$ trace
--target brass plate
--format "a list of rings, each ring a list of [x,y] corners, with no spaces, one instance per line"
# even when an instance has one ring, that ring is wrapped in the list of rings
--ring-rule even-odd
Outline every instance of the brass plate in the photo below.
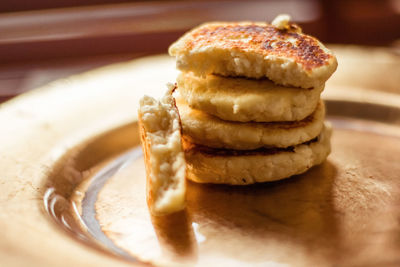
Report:
[[[188,184],[187,207],[184,212],[164,217],[150,217],[146,206],[144,195],[144,168],[140,154],[136,120],[138,98],[145,93],[159,96],[167,81],[173,81],[176,74],[172,60],[164,56],[146,58],[105,68],[57,82],[2,105],[0,112],[0,122],[5,126],[0,137],[2,174],[0,226],[4,233],[0,241],[0,259],[3,266],[89,266],[124,266],[141,265],[140,261],[155,264],[181,264],[245,266],[265,265],[322,266],[342,265],[363,266],[394,266],[400,264],[400,213],[398,209],[400,202],[400,165],[397,160],[400,150],[400,99],[398,95],[336,85],[328,87],[325,96],[328,106],[328,118],[334,125],[333,151],[326,162],[304,174],[283,181],[242,187]]]

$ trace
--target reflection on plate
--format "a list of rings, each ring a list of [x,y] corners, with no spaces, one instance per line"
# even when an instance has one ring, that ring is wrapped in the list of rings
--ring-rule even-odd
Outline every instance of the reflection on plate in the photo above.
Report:
[[[380,120],[379,113],[390,111],[378,105],[328,100],[329,119],[334,127],[333,152],[326,162],[304,174],[278,182],[246,186],[201,185],[189,182],[187,196],[188,203],[185,212],[162,217],[151,217],[148,211],[145,200],[145,172],[140,147],[129,150],[120,156],[108,159],[93,166],[71,199],[78,208],[63,211],[81,220],[81,228],[74,231],[79,234],[86,232],[87,238],[95,240],[112,253],[129,260],[137,260],[154,263],[175,264],[182,263],[204,265],[217,263],[241,266],[264,265],[268,263],[308,266],[386,264],[400,261],[398,253],[400,245],[393,236],[400,234],[400,228],[397,223],[400,213],[397,209],[400,182],[397,178],[400,171],[400,165],[392,157],[400,154],[400,125],[386,122],[390,119],[387,115]],[[102,142],[108,138],[113,139],[116,132],[103,136]],[[400,109],[391,109],[390,114],[399,115]],[[102,144],[95,140],[91,145],[101,148]],[[360,109],[369,111],[359,114]]]

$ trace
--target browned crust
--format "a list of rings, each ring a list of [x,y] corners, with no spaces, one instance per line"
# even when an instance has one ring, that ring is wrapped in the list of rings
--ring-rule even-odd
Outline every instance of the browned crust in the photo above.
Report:
[[[178,116],[179,125],[180,127],[179,126],[181,137],[183,134],[183,130],[181,118],[178,107],[177,107],[176,103],[176,99],[173,95],[174,93],[178,88],[176,81],[174,84],[174,88],[172,89],[170,93],[173,98],[173,104],[175,109],[176,109]]]
[[[222,74],[217,74],[213,73],[207,75],[223,78],[233,78],[238,80],[242,79],[245,80],[249,80],[255,83],[257,83],[261,85],[263,82],[268,81],[272,83],[273,83],[273,81],[267,77],[263,77],[259,78],[256,79],[247,77],[242,75],[237,75],[233,77],[224,75]],[[296,87],[288,85],[280,85],[278,86],[289,88],[295,88],[299,90],[307,90],[312,91],[310,90],[315,90],[315,87],[303,88]],[[174,90],[178,89],[179,88],[175,88]]]
[[[252,23],[245,25],[237,23],[221,25],[208,24],[200,27],[189,33],[188,41],[185,44],[185,48],[189,50],[205,46],[212,46],[223,49],[236,50],[245,50],[252,49],[256,53],[266,56],[270,55],[290,58],[301,65],[307,70],[311,70],[328,64],[333,55],[325,52],[320,46],[318,40],[312,37],[298,32],[298,26],[292,23],[289,29],[280,30],[273,26],[268,24],[263,25]],[[295,44],[293,44],[287,39],[295,39]],[[247,38],[250,41],[242,41]]]
[[[304,127],[314,121],[315,121],[315,112],[314,112],[305,118],[299,121],[284,121],[264,122],[251,122],[257,124],[264,125],[277,126],[282,129],[289,129],[300,128]],[[320,103],[318,103],[317,109],[322,104]],[[247,122],[234,122],[237,123],[249,123]]]
[[[151,180],[151,170],[152,172],[151,164],[150,149],[151,145],[147,138],[147,136],[146,131],[142,122],[142,117],[140,113],[138,116],[138,120],[140,135],[142,148],[143,152],[146,171],[146,197],[147,203],[150,208],[150,210],[153,205],[154,201],[154,192],[152,191]]]
[[[185,154],[189,154],[200,153],[206,156],[213,157],[229,157],[244,156],[267,155],[271,155],[276,154],[282,152],[294,152],[295,147],[291,146],[286,148],[268,147],[264,147],[252,150],[239,150],[220,148],[213,148],[193,143],[186,135],[182,139],[183,147]],[[319,141],[319,136],[309,141],[303,143],[298,145],[307,145]]]

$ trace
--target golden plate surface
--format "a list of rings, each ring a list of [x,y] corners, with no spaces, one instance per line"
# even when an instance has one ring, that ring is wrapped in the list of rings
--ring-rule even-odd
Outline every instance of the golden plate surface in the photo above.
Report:
[[[154,56],[108,67],[59,81],[19,97],[2,105],[0,109],[0,121],[3,126],[0,137],[2,178],[0,185],[0,225],[3,233],[0,242],[0,266],[127,266],[148,264],[174,266],[178,265],[281,266],[395,266],[400,264],[400,210],[400,165],[397,159],[400,154],[400,96],[394,93],[377,91],[337,82],[328,85],[324,95],[328,108],[328,118],[334,126],[332,142],[333,151],[326,162],[304,174],[283,181],[242,187],[188,184],[187,207],[184,212],[162,217],[151,217],[145,203],[145,179],[136,122],[138,101],[143,94],[158,95],[164,91],[165,83],[175,80],[174,62],[166,56]]]

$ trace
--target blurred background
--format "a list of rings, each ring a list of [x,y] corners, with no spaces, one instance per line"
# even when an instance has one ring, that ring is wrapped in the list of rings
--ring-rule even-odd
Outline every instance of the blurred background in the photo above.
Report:
[[[151,1],[93,0],[1,0],[0,5],[0,102],[26,91],[54,80],[97,67],[150,54],[166,53],[167,47],[183,33],[194,26],[205,21],[216,20],[247,20],[270,21],[279,13],[287,13],[303,27],[304,32],[314,35],[324,42],[332,44],[348,44],[384,47],[394,53],[399,53],[400,43],[400,0],[274,0],[252,1]]]

